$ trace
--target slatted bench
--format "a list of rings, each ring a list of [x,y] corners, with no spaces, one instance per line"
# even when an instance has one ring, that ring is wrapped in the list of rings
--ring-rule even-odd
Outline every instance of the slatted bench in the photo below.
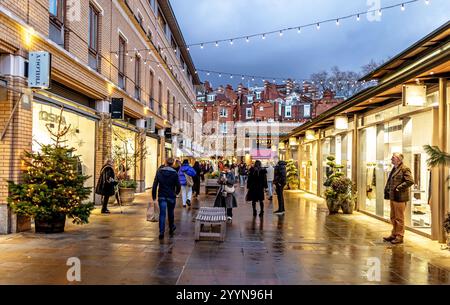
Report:
[[[195,230],[195,240],[198,241],[203,237],[216,238],[223,242],[225,240],[226,230],[226,223],[227,219],[226,214],[224,208],[216,207],[201,207],[196,217]],[[212,231],[214,226],[220,226],[220,231],[217,233]],[[204,229],[208,227],[209,231],[205,232]]]

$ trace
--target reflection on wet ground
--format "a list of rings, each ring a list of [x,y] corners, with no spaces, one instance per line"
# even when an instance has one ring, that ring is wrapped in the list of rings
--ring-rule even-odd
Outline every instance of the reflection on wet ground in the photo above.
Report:
[[[244,202],[242,188],[237,194],[240,205],[234,212],[233,223],[228,225],[226,241],[222,243],[214,241],[194,241],[194,225],[193,220],[199,205],[212,205],[215,196],[200,196],[191,209],[176,207],[177,230],[175,237],[158,241],[158,223],[148,223],[145,219],[148,195],[139,195],[135,205],[126,207],[122,215],[118,208],[111,208],[112,214],[107,216],[100,215],[97,208],[89,224],[81,227],[67,223],[65,234],[49,235],[38,235],[30,232],[0,237],[0,284],[67,284],[67,258],[78,257],[81,261],[81,284],[248,284],[252,285],[269,284],[450,284],[450,252],[439,250],[439,244],[407,231],[405,244],[393,246],[382,242],[382,237],[389,233],[390,228],[388,224],[358,213],[351,215],[327,215],[326,208],[306,195],[286,192],[286,214],[280,216],[272,214],[276,200],[272,203],[266,200],[266,212],[263,218],[252,216],[251,205]]]

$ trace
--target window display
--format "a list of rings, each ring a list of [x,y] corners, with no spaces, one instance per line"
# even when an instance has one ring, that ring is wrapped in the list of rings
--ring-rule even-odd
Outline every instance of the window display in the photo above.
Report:
[[[158,167],[158,140],[150,137],[146,137],[146,145],[145,168],[145,188],[147,189],[151,187]]]
[[[76,148],[76,154],[80,156],[81,165],[80,169],[84,175],[90,176],[85,185],[93,188],[94,184],[95,164],[95,139],[96,121],[92,119],[67,110],[64,110],[61,116],[61,108],[41,103],[33,102],[33,134],[32,151],[40,151],[40,144],[51,144],[53,141],[49,132],[47,126],[53,130],[57,130],[60,119],[63,126],[70,126],[70,130],[65,137],[66,145]],[[94,191],[90,196],[89,201],[94,202]]]
[[[136,132],[122,127],[116,126],[112,126],[112,154],[115,166],[116,173],[119,179],[132,180],[136,180],[135,174],[136,172]]]

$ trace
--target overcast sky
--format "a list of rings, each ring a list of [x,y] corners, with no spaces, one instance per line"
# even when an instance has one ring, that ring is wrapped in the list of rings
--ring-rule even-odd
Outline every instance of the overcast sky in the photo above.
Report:
[[[271,35],[264,39],[253,37],[248,44],[244,41],[235,41],[233,45],[221,43],[218,48],[212,45],[191,48],[191,54],[197,69],[213,70],[233,73],[286,78],[307,79],[311,73],[326,70],[335,65],[344,70],[360,71],[360,67],[373,59],[377,62],[397,54],[449,20],[450,12],[450,0],[430,0],[430,4],[426,5],[424,0],[407,5],[404,11],[399,8],[383,11],[380,21],[369,21],[364,15],[358,23],[355,18],[340,21],[340,27],[333,23],[322,24],[319,31],[315,27],[305,28],[299,35],[296,30],[286,33],[281,37],[277,34]],[[375,6],[367,4],[378,0],[170,0],[187,44],[228,38],[236,36],[242,36],[306,24],[369,10]],[[214,87],[229,83],[236,85],[241,79],[212,76],[200,73],[201,81],[210,80]],[[381,7],[402,3],[402,0],[380,0]]]

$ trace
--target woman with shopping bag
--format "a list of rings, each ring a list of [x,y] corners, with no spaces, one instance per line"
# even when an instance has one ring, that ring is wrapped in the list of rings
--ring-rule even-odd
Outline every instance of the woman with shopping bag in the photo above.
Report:
[[[222,207],[226,209],[227,213],[228,222],[231,222],[233,216],[232,209],[237,207],[237,202],[236,198],[234,194],[235,190],[234,183],[235,185],[235,178],[234,174],[230,170],[229,164],[225,164],[222,172],[218,181],[220,187],[215,200],[214,207]]]

